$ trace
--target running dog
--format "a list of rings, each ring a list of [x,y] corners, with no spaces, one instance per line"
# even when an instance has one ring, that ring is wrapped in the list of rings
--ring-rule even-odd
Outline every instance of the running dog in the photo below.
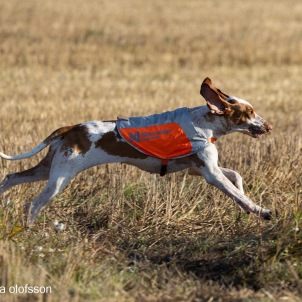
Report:
[[[196,131],[203,137],[204,145],[195,152],[176,158],[163,159],[151,155],[147,152],[142,152],[137,148],[129,144],[121,135],[117,127],[117,121],[91,121],[76,125],[63,127],[56,130],[35,148],[28,152],[13,156],[0,153],[1,157],[8,160],[20,160],[33,156],[48,146],[49,150],[45,158],[37,165],[30,169],[16,173],[8,174],[0,184],[0,194],[14,186],[24,183],[46,180],[47,184],[41,193],[31,202],[26,205],[26,225],[31,227],[42,208],[52,199],[64,189],[71,179],[84,170],[97,165],[112,163],[123,163],[132,165],[151,173],[172,173],[189,168],[192,175],[202,175],[208,183],[216,187],[234,200],[236,204],[248,213],[254,213],[265,219],[270,219],[272,214],[270,210],[262,208],[251,201],[244,193],[241,176],[237,172],[218,166],[218,153],[214,142],[221,136],[234,132],[240,132],[256,138],[272,130],[272,126],[255,112],[253,106],[246,101],[234,96],[229,96],[214,86],[208,77],[202,83],[200,92],[206,101],[206,106],[187,108],[193,125]],[[171,140],[170,145],[175,144]]]

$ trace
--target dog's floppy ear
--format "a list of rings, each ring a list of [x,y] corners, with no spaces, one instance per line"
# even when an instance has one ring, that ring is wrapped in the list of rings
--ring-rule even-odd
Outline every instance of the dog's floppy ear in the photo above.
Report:
[[[223,115],[229,112],[230,111],[230,107],[227,101],[228,95],[225,94],[215,87],[213,85],[211,79],[207,77],[208,78],[205,78],[201,86],[200,93],[205,99],[207,103],[208,108],[210,109],[211,113],[219,115]]]

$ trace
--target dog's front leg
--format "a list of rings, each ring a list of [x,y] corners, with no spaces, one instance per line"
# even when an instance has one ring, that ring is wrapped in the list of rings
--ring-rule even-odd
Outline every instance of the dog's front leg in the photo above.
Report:
[[[253,203],[243,192],[234,185],[228,177],[224,174],[222,170],[218,165],[218,155],[216,147],[214,145],[210,145],[203,150],[205,151],[195,154],[192,158],[192,168],[198,173],[204,176],[206,180],[209,184],[213,185],[230,197],[243,209],[248,213],[260,214],[264,219],[270,219],[272,214],[270,210],[262,208]]]
[[[242,176],[241,178],[240,174],[235,171],[225,168],[223,168],[219,167],[222,172],[224,175],[226,177],[231,181],[233,185],[237,187],[240,191],[240,192],[244,194],[243,183]],[[196,175],[200,176],[201,175],[200,171],[196,169],[190,168],[189,171],[189,175]]]
[[[240,192],[244,194],[243,183],[243,181],[241,175],[237,172],[230,169],[224,168],[219,167],[222,172],[232,183],[236,187],[240,190]]]

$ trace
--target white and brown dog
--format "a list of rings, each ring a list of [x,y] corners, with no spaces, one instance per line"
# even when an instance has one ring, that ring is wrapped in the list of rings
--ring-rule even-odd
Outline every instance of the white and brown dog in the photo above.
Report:
[[[30,203],[26,207],[26,225],[32,225],[39,212],[52,198],[63,190],[72,178],[82,171],[96,165],[121,162],[135,166],[143,170],[153,173],[160,173],[162,165],[162,160],[142,153],[127,143],[120,135],[116,127],[116,121],[91,121],[85,123],[60,128],[55,131],[31,151],[15,156],[10,156],[0,153],[1,157],[8,160],[16,160],[28,158],[36,154],[49,145],[49,150],[45,158],[36,166],[31,169],[7,175],[0,185],[0,194],[12,187],[19,184],[44,180],[48,181],[43,191]],[[206,77],[201,86],[201,95],[205,98],[207,105],[189,109],[194,126],[208,137],[211,142],[224,135],[234,132],[241,132],[255,138],[272,130],[272,126],[255,112],[251,104],[241,99],[227,95],[214,87],[210,79]],[[248,213],[258,214],[265,219],[270,219],[271,211],[260,207],[253,203],[244,193],[241,176],[237,172],[218,166],[218,153],[214,143],[209,143],[206,147],[194,154],[180,158],[169,160],[165,173],[172,173],[189,168],[193,175],[203,175],[208,183],[213,185],[230,197],[243,209]]]

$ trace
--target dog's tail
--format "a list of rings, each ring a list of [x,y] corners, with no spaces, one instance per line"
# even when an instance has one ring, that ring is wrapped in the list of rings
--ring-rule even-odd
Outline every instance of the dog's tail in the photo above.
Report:
[[[76,126],[67,126],[58,129],[51,134],[43,141],[33,149],[27,152],[13,156],[7,155],[3,153],[0,152],[0,157],[1,157],[8,160],[19,160],[31,157],[35,155],[41,151],[53,142],[58,139],[63,135]]]

